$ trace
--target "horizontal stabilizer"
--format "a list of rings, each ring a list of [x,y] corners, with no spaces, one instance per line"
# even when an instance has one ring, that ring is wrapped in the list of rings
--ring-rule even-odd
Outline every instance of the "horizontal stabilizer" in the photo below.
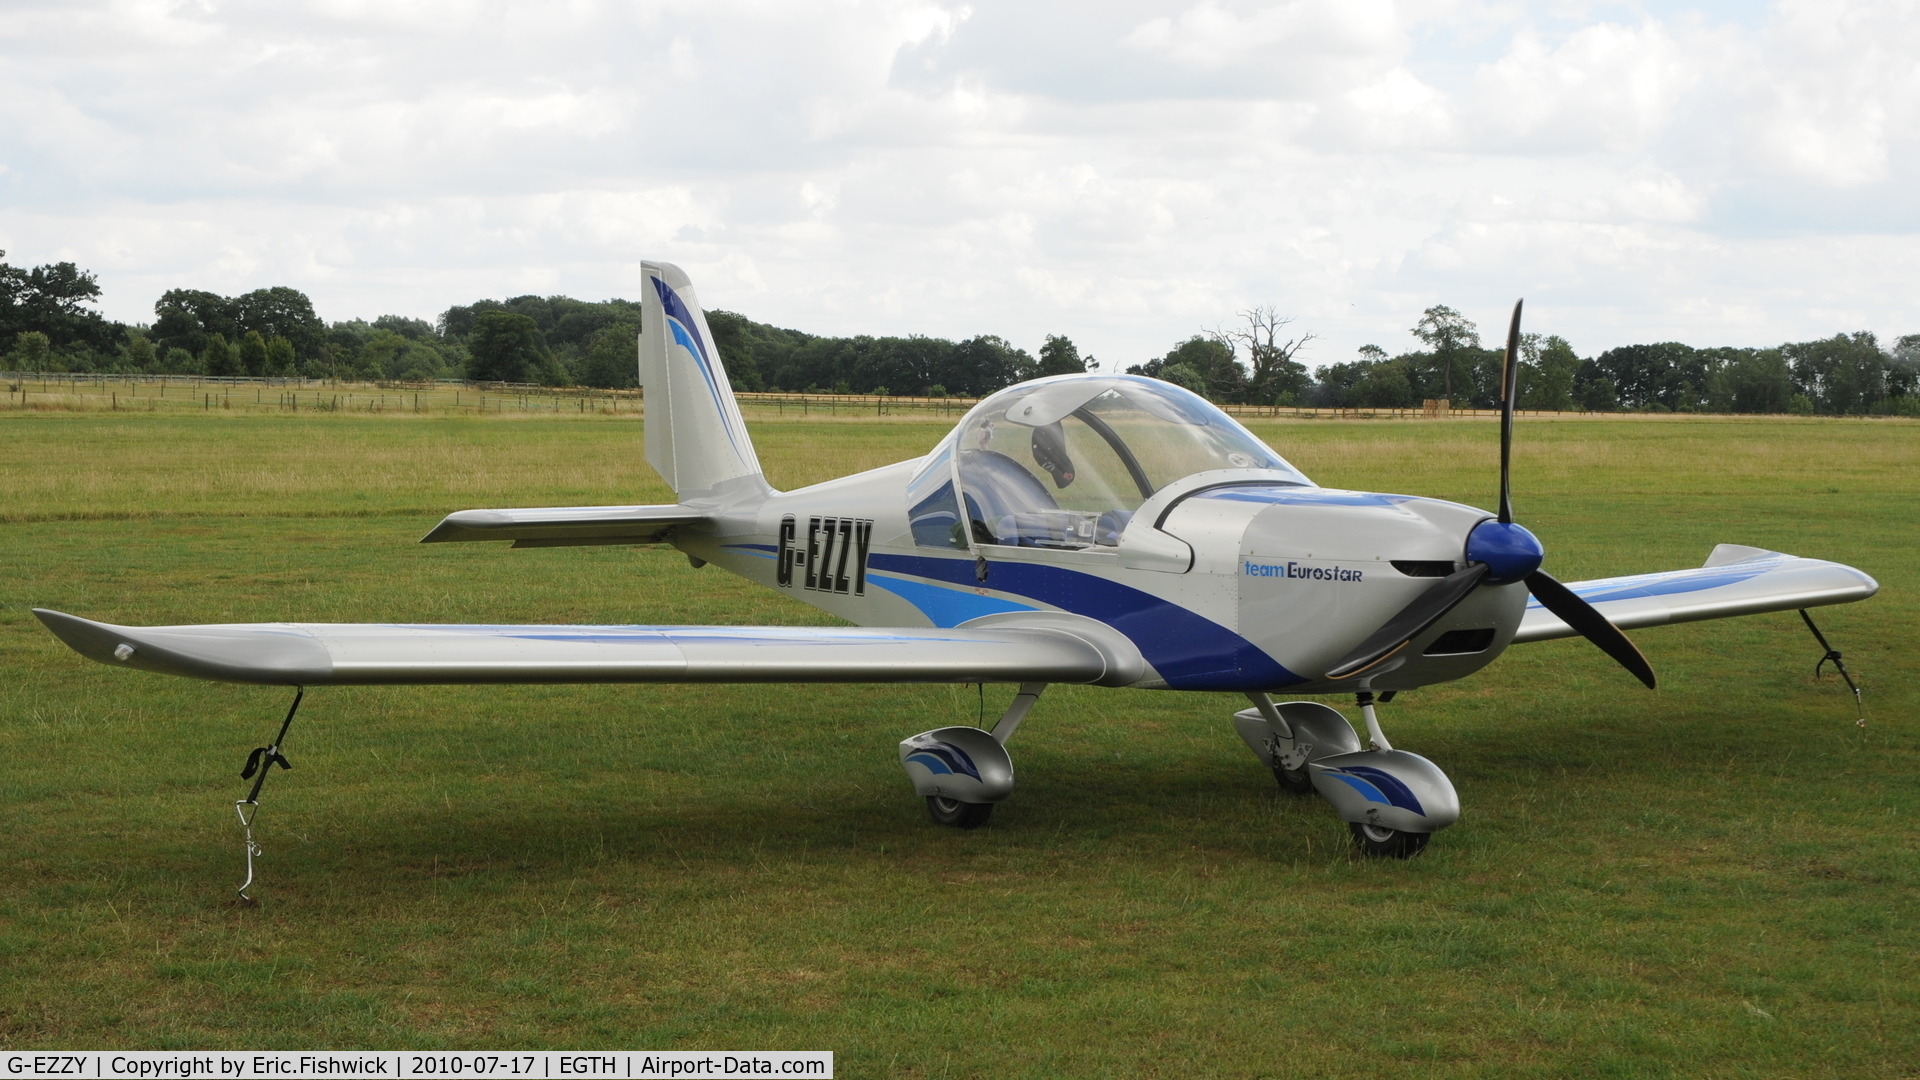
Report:
[[[923,628],[309,624],[252,624],[120,627],[43,609],[34,609],[41,621],[76,652],[105,664],[210,680],[275,685],[654,682],[1036,682],[1089,684],[1106,678],[1111,664],[1103,649],[1071,631],[1041,628],[945,629]]]
[[[1878,583],[1865,573],[1842,564],[1724,543],[1699,568],[1566,583],[1569,589],[1587,601],[1617,627],[1627,629],[1852,602],[1868,598],[1878,591]],[[1534,600],[1527,606],[1515,643],[1575,636],[1577,632]]]
[[[450,514],[422,539],[422,543],[512,540],[515,547],[563,546],[609,544],[644,544],[658,541],[674,526],[706,521],[706,512],[678,504],[637,506],[568,507],[464,510]]]

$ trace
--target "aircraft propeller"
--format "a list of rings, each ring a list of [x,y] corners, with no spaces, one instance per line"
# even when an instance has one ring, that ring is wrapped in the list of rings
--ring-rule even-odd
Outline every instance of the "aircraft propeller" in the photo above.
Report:
[[[1510,463],[1522,301],[1516,302],[1509,329],[1502,376],[1499,514],[1495,520],[1481,522],[1467,538],[1465,568],[1446,577],[1401,610],[1326,672],[1326,678],[1339,680],[1360,675],[1394,655],[1459,604],[1481,584],[1506,584],[1521,580],[1540,604],[1631,672],[1650,689],[1657,685],[1651,666],[1624,633],[1594,607],[1539,568],[1544,552],[1536,537],[1513,521],[1510,488]]]

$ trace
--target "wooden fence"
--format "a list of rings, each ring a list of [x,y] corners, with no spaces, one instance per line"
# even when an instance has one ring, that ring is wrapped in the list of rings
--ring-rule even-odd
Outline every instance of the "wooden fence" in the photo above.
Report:
[[[32,409],[184,410],[463,413],[564,413],[641,414],[644,396],[641,390],[440,381],[426,383],[362,382],[298,378],[128,374],[0,372],[8,407]],[[915,415],[955,417],[976,406],[980,398],[891,396],[789,392],[743,393],[735,394],[742,408],[782,416],[866,416]],[[1257,419],[1372,419],[1376,420],[1495,419],[1498,410],[1443,407],[1442,401],[1415,408],[1323,408],[1229,404],[1219,407],[1234,417]],[[1699,419],[1710,414],[1601,413],[1518,410],[1516,416],[1634,419]]]
[[[795,409],[805,416],[815,413],[830,415],[883,415],[914,412],[963,413],[978,403],[978,398],[947,397],[943,398],[775,392],[735,394],[742,405],[773,408],[784,414]],[[1498,418],[1499,410],[1436,407],[1392,408],[1323,408],[1230,404],[1217,406],[1230,415],[1246,418],[1351,419],[1409,419]],[[1548,417],[1598,415],[1589,413],[1534,410],[1516,410],[1516,416]]]

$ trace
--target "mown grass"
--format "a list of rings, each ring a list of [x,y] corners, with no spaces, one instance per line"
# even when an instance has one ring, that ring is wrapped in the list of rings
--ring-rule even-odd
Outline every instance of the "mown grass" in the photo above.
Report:
[[[311,693],[263,802],[260,906],[239,906],[238,765],[276,724],[285,694],[109,670],[68,653],[26,613],[36,603],[123,622],[270,620],[825,622],[818,613],[665,551],[412,544],[446,510],[468,506],[667,501],[630,417],[182,416],[43,412],[0,421],[0,1047],[807,1047],[836,1049],[842,1075],[1905,1076],[1920,1059],[1915,651],[1918,425],[1829,421],[1523,422],[1515,503],[1564,579],[1698,563],[1716,541],[1751,543],[1852,562],[1882,581],[1878,598],[1818,615],[1868,689],[1871,725],[1861,734],[1836,680],[1811,677],[1817,650],[1791,613],[1636,633],[1664,684],[1650,694],[1578,641],[1525,646],[1465,682],[1401,697],[1384,711],[1391,735],[1450,770],[1467,816],[1409,864],[1356,859],[1324,803],[1280,796],[1230,731],[1233,697],[1051,689],[1015,744],[1023,785],[985,831],[963,835],[930,826],[894,762],[899,737],[978,714],[971,687],[589,687],[329,689]],[[1491,502],[1495,429],[1487,423],[1252,424],[1320,482]],[[759,419],[753,432],[774,483],[788,487],[923,452],[943,424]],[[1011,690],[988,687],[989,715]]]

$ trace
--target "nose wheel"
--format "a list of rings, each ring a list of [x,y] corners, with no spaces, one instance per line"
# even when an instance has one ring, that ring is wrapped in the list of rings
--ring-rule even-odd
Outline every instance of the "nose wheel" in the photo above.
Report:
[[[1430,837],[1431,833],[1413,833],[1363,822],[1349,822],[1349,828],[1356,844],[1366,855],[1375,857],[1410,858],[1424,850]]]
[[[1419,755],[1393,749],[1381,729],[1374,709],[1378,697],[1364,690],[1357,695],[1369,746],[1364,749],[1352,725],[1338,711],[1317,702],[1274,703],[1266,694],[1248,694],[1256,707],[1234,714],[1235,728],[1250,750],[1269,768],[1282,791],[1302,794],[1313,791],[1329,801],[1348,824],[1355,845],[1369,856],[1405,859],[1423,852],[1432,834],[1459,819],[1459,799],[1450,781],[1436,765]]]

